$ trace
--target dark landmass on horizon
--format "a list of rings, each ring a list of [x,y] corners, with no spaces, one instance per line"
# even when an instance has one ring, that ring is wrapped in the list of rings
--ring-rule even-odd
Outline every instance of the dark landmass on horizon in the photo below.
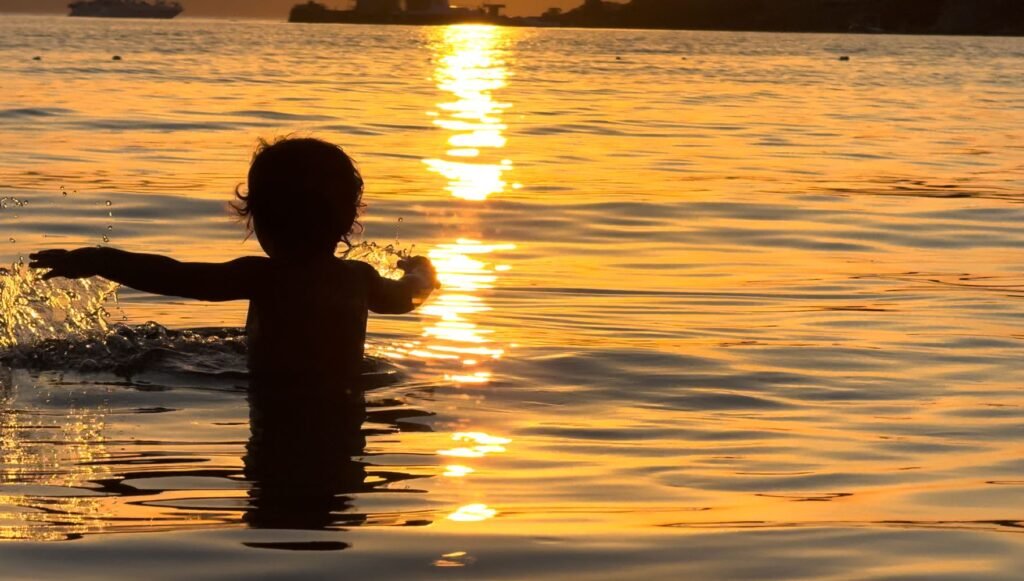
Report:
[[[307,0],[182,0],[185,10],[179,18],[183,19],[200,18],[251,18],[283,20],[293,5]],[[538,14],[552,6],[560,7],[565,10],[578,6],[584,0],[452,0],[453,4],[475,7],[478,3],[491,2],[506,4],[505,13],[514,16],[526,16]],[[31,14],[54,13],[67,14],[67,4],[75,0],[0,0],[0,17],[5,13],[24,13]],[[331,7],[346,8],[353,4],[353,0],[318,0]]]
[[[455,11],[416,15],[402,11],[332,10],[316,2],[295,5],[289,19],[298,22],[339,22],[381,24],[449,24],[463,22],[481,22],[510,26],[548,26],[598,28],[714,30],[744,31],[985,35],[1024,35],[1024,0],[631,0],[625,3],[602,0],[586,0],[577,8],[566,11],[554,8],[536,17],[508,17],[479,10],[460,9]]]
[[[579,26],[609,26],[633,28],[665,28],[808,32],[872,32],[922,34],[1024,34],[1024,1],[1018,0],[633,0],[626,5],[599,0],[586,0],[583,6],[559,16],[558,21],[564,25]]]

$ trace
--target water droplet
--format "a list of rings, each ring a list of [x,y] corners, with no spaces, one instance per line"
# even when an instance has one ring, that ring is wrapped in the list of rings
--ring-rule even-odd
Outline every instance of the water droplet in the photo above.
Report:
[[[9,240],[11,243],[15,243],[16,241],[17,240],[13,237],[9,238]]]
[[[112,206],[112,202],[109,200],[108,199],[105,203],[106,206]]]
[[[403,217],[399,217],[398,220],[399,224],[400,223],[404,222],[404,218]]]
[[[68,195],[69,194],[65,191],[62,191],[61,193],[63,197],[67,197]]]
[[[113,230],[113,226],[112,225],[108,225],[107,228],[108,232],[109,231]]]
[[[110,240],[108,236],[107,235],[103,235],[102,239],[104,243],[108,243]],[[12,240],[13,242],[13,239]]]

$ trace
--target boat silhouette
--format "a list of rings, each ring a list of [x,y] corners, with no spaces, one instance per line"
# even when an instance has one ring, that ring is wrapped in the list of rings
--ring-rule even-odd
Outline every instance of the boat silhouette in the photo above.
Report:
[[[69,4],[70,16],[83,17],[128,18],[143,18],[170,19],[175,17],[183,11],[182,5],[177,2],[168,2],[164,0],[158,0],[151,2],[140,0],[81,0]]]

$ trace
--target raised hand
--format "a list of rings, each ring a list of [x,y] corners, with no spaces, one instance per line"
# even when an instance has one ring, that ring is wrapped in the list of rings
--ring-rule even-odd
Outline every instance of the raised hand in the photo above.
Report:
[[[56,249],[43,251],[36,253],[30,254],[30,267],[51,270],[43,275],[43,281],[58,277],[70,278],[74,279],[85,278],[96,275],[96,248],[80,248],[73,250]]]
[[[413,256],[415,257],[406,258],[399,260],[397,266],[409,275],[417,276],[424,280],[424,286],[429,286],[430,289],[439,289],[441,286],[438,280],[436,270],[429,258],[422,256]]]

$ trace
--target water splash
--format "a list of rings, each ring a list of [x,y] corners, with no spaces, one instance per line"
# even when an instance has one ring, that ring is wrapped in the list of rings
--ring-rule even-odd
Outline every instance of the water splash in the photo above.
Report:
[[[105,306],[109,301],[116,301],[117,284],[98,278],[74,280],[62,279],[43,280],[41,271],[30,268],[22,260],[0,270],[0,349],[31,345],[50,339],[77,338],[94,338],[107,334],[109,314]]]
[[[381,245],[371,241],[355,245],[341,253],[340,258],[365,262],[376,268],[385,278],[397,279],[401,277],[403,272],[397,265],[399,261],[412,256],[416,245],[401,248],[396,244]]]
[[[0,200],[0,209],[6,209],[13,206],[13,207],[20,208],[28,206],[28,199],[21,199],[14,197],[2,197]]]

